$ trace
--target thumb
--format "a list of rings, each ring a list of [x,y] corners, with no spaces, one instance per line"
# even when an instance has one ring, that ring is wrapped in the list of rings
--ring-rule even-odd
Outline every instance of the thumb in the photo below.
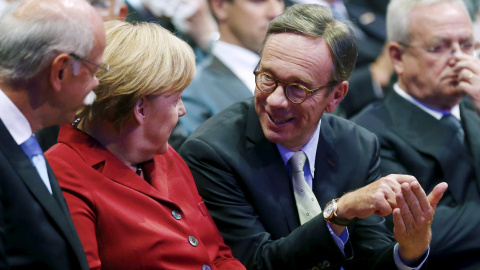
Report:
[[[448,188],[448,184],[444,182],[440,183],[441,184],[436,185],[432,192],[427,196],[427,198],[431,206],[435,209],[438,204],[444,193],[447,189]]]

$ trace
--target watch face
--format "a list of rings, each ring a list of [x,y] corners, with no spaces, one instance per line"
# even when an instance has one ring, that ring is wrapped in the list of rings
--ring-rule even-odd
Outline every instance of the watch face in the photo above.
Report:
[[[324,210],[324,218],[326,218],[327,219],[331,217],[334,211],[334,207],[335,208],[333,203],[332,202],[328,202]]]

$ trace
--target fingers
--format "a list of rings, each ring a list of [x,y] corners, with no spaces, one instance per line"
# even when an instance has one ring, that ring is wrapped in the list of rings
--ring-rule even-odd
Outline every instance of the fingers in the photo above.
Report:
[[[415,195],[411,189],[409,184],[405,183],[402,186],[402,191],[396,194],[398,208],[400,211],[400,215],[405,227],[406,231],[411,231],[413,228],[418,217],[421,216],[421,209],[417,199]]]
[[[444,192],[447,190],[448,186],[448,184],[444,182],[443,182],[439,184],[435,186],[435,187],[432,191],[428,196],[427,199],[429,202],[429,203],[433,209],[436,209],[436,207],[443,196]]]
[[[401,212],[399,208],[397,208],[393,210],[393,215],[394,229],[394,233],[398,239],[397,240],[401,239],[405,236],[407,231],[405,225],[404,221],[402,217]]]
[[[393,174],[386,177],[391,177],[395,178],[396,181],[401,184],[406,183],[411,183],[417,181],[417,180],[414,176],[408,175],[397,174]]]

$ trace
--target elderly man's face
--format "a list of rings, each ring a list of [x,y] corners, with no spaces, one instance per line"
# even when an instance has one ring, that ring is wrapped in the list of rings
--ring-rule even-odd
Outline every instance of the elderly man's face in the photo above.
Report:
[[[290,150],[297,150],[304,146],[312,137],[315,130],[324,111],[330,112],[334,110],[336,106],[346,92],[341,91],[341,86],[348,83],[344,82],[339,84],[330,94],[326,95],[327,89],[323,89],[308,96],[302,104],[294,104],[288,100],[285,94],[283,85],[279,85],[271,94],[266,94],[255,88],[255,106],[264,134],[269,141],[280,144]],[[281,81],[288,82],[294,82],[302,84],[309,89],[313,89],[328,84],[333,64],[329,48],[324,39],[316,39],[290,33],[272,34],[266,43],[258,70],[269,72]]]
[[[418,7],[412,11],[410,18],[410,31],[411,37],[410,46],[403,46],[404,51],[396,67],[398,73],[400,86],[417,99],[429,106],[438,109],[448,110],[454,105],[459,103],[463,95],[457,90],[458,78],[453,54],[470,54],[474,51],[472,46],[473,39],[472,26],[468,14],[459,3],[444,2],[432,5]]]

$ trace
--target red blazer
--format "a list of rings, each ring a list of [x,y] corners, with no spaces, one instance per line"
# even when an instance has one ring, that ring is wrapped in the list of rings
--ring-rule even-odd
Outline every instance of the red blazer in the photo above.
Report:
[[[91,269],[111,269],[115,270],[140,269],[208,269],[245,269],[238,260],[234,259],[229,248],[225,244],[197,191],[196,186],[190,171],[180,156],[170,146],[167,154],[155,156],[152,177],[153,186],[140,177],[93,138],[72,126],[65,125],[61,128],[58,143],[46,152],[46,156],[58,180],[69,207],[70,212],[84,248]]]

